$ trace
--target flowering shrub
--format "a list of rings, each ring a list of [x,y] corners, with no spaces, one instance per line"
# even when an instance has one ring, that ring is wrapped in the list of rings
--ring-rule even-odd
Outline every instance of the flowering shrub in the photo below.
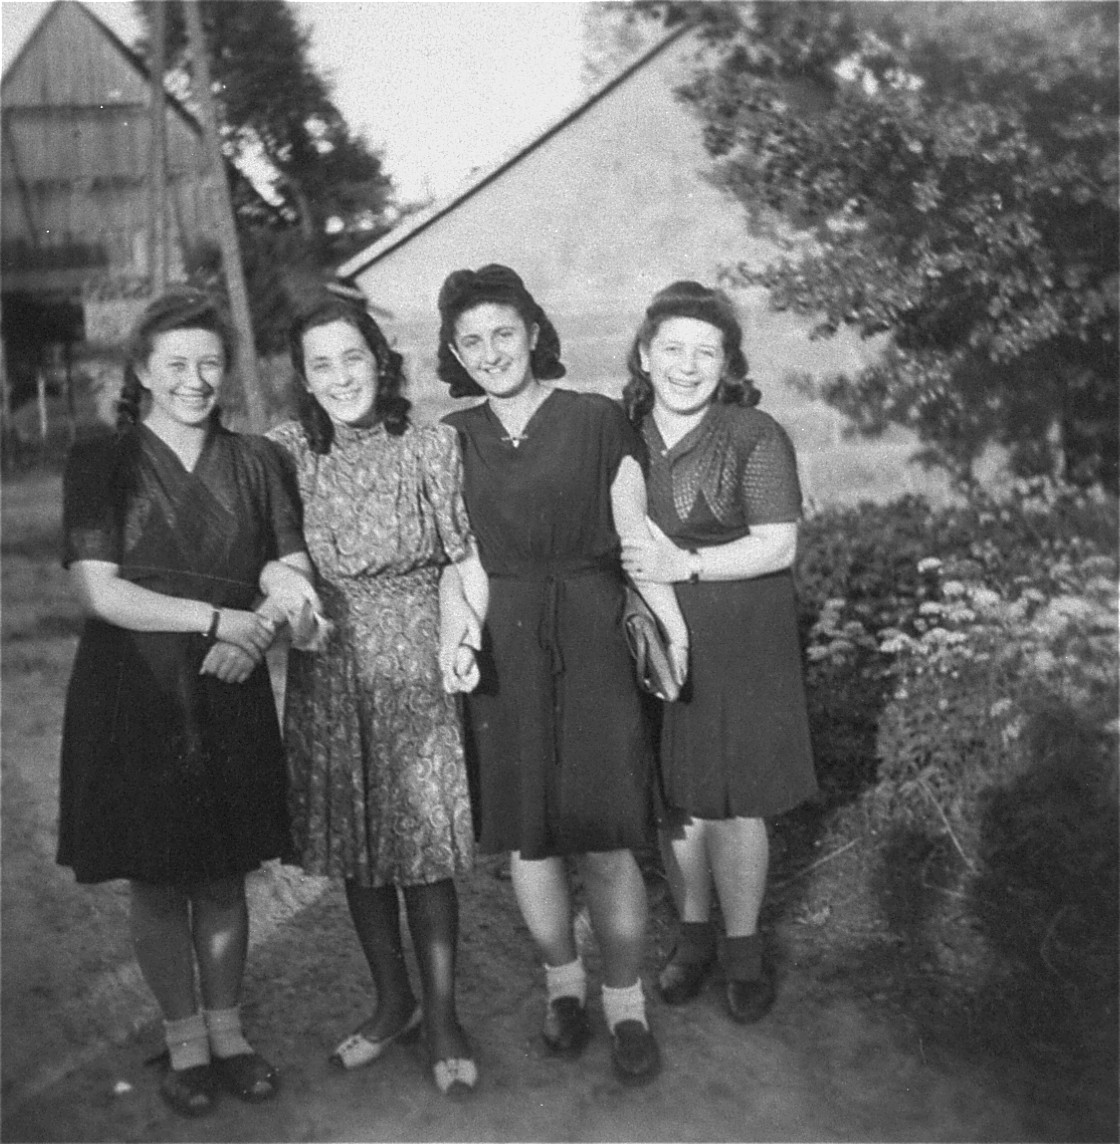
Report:
[[[1110,498],[1042,480],[1018,483],[1002,497],[981,493],[967,503],[937,509],[918,497],[824,513],[805,522],[798,580],[808,690],[818,772],[827,795],[839,801],[880,780],[907,783],[907,795],[937,788],[951,805],[944,786],[967,774],[975,782],[971,764],[980,758],[997,771],[1005,761],[1019,706],[1012,707],[1010,676],[1049,681],[1058,691],[1108,705],[1104,684],[1088,689],[1079,662],[1097,664],[1104,673],[1111,661],[1066,626],[1058,637],[1058,618],[1076,619],[1088,607],[1100,619],[1102,582],[1115,582],[1116,510]],[[1040,668],[1023,676],[1024,663]]]
[[[1033,720],[1053,720],[1063,711],[1097,744],[1096,757],[1079,760],[1086,770],[1102,766],[1114,750],[1117,730],[1116,564],[1111,558],[1100,555],[1047,567],[1044,576],[1059,588],[1053,597],[1031,584],[1013,598],[986,585],[976,564],[969,562],[945,565],[935,559],[923,562],[923,572],[939,577],[937,597],[922,601],[913,620],[914,635],[898,628],[882,631],[879,650],[893,659],[887,668],[895,687],[879,722],[877,743],[881,795],[891,813],[911,812],[948,831],[966,864],[974,867],[983,810],[982,793],[994,784],[1009,782],[1035,761],[1030,746],[1038,737],[1026,734]]]

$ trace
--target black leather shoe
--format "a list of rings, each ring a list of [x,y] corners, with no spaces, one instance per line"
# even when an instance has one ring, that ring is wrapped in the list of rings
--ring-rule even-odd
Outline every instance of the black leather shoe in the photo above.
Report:
[[[161,1097],[179,1116],[196,1117],[209,1113],[216,1105],[215,1080],[210,1064],[204,1064],[181,1070],[167,1069],[161,1080],[159,1089]]]
[[[574,996],[561,996],[549,1004],[542,1035],[547,1048],[556,1055],[574,1057],[580,1054],[590,1039],[590,1026],[585,1008]]]
[[[661,1066],[660,1052],[655,1039],[647,1026],[636,1020],[623,1020],[615,1025],[612,1031],[611,1058],[615,1073],[624,1084],[639,1085],[647,1083],[659,1073]]]
[[[254,1052],[224,1058],[214,1057],[211,1063],[215,1076],[225,1089],[242,1100],[251,1103],[257,1103],[273,1098],[279,1092],[279,1077],[275,1069],[260,1055]]]
[[[715,962],[713,957],[702,961],[688,961],[678,960],[674,954],[663,968],[658,978],[658,988],[661,999],[668,1005],[681,1005],[695,998],[700,992]]]
[[[729,1014],[736,1022],[745,1024],[757,1022],[769,1012],[775,999],[775,990],[769,975],[756,979],[728,979],[726,986],[726,1001]]]

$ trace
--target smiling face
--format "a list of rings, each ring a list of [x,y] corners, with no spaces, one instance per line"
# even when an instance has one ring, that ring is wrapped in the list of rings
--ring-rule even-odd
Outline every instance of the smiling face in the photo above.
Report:
[[[152,401],[146,420],[154,426],[198,427],[205,423],[214,409],[225,372],[225,354],[220,336],[210,330],[189,328],[162,332],[155,335],[147,361],[137,365],[135,371],[142,386],[150,392]]]
[[[334,422],[351,425],[369,421],[372,415],[379,379],[377,363],[373,353],[362,334],[354,325],[341,319],[307,329],[302,336],[305,381],[312,394]]]
[[[699,319],[671,316],[663,321],[648,345],[639,347],[641,366],[649,376],[653,387],[656,405],[671,413],[686,415],[702,411],[711,402],[722,377],[726,362],[723,332],[717,327]]]
[[[523,391],[533,380],[530,356],[537,343],[538,328],[535,324],[528,328],[517,309],[511,305],[486,302],[465,311],[455,321],[452,352],[473,380],[492,397],[512,397]]]

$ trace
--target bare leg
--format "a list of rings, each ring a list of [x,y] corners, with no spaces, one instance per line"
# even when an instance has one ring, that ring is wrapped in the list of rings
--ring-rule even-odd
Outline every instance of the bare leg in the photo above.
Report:
[[[585,854],[581,860],[590,917],[603,954],[603,983],[612,989],[632,986],[639,979],[648,909],[645,887],[635,859],[629,849]]]
[[[711,904],[712,871],[709,853],[708,832],[711,822],[693,818],[683,827],[683,834],[663,832],[661,838],[663,856],[671,891],[681,922],[705,922],[709,920]]]
[[[426,1029],[432,1061],[468,1057],[471,1050],[456,1013],[455,976],[458,933],[458,898],[453,880],[448,878],[431,884],[405,887],[404,893],[410,930],[422,981]]]
[[[764,820],[756,817],[707,822],[708,845],[716,887],[723,914],[726,932],[729,937],[747,936],[756,933],[766,885],[769,854],[769,840]]]
[[[373,1018],[362,1027],[364,1035],[373,1041],[394,1033],[407,1023],[415,1009],[416,1003],[404,958],[400,926],[398,893],[395,886],[366,887],[348,879],[345,883],[346,897],[354,927],[374,981],[377,997],[377,1009]]]
[[[153,885],[132,880],[131,885],[130,929],[135,956],[144,979],[159,1005],[165,1020],[174,1021],[189,1017],[197,1011],[194,980],[194,956],[191,938],[189,901],[185,892],[175,887]]]
[[[511,856],[511,879],[521,914],[547,965],[556,966],[568,964],[577,957],[574,935],[569,885],[563,859],[558,856],[525,862],[516,851]]]
[[[192,935],[204,1007],[209,1010],[229,1009],[239,1004],[248,946],[249,920],[243,878],[236,878],[191,888],[192,920]]]

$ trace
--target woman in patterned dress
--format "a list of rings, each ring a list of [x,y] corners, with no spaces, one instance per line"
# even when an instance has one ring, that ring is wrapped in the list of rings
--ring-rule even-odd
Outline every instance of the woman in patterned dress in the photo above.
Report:
[[[791,809],[815,792],[792,582],[801,499],[793,448],[781,426],[754,406],[759,395],[748,380],[739,324],[727,295],[688,280],[672,284],[653,298],[628,357],[631,379],[623,393],[629,415],[644,436],[650,457],[649,508],[655,535],[624,545],[623,562],[630,574],[674,586],[690,632],[690,691],[663,710],[660,763],[667,811],[662,832],[664,858],[681,923],[676,949],[659,977],[661,996],[676,1005],[696,997],[716,959],[716,936],[709,919],[713,882],[727,931],[722,949],[727,1010],[737,1022],[758,1021],[773,1004],[773,986],[762,956],[757,924],[765,887],[769,849],[765,818]]]
[[[631,849],[645,844],[651,824],[651,759],[641,703],[621,625],[623,582],[619,560],[619,535],[645,531],[645,497],[637,438],[619,405],[605,397],[554,388],[550,381],[563,375],[558,334],[515,272],[495,265],[451,273],[440,291],[439,373],[455,396],[482,395],[486,401],[449,415],[463,448],[465,498],[490,584],[481,684],[466,700],[473,754],[479,766],[482,851],[511,853],[511,874],[517,902],[544,961],[547,996],[544,1041],[551,1052],[572,1056],[587,1043],[586,976],[574,940],[566,855],[578,860],[594,931],[603,955],[603,999],[615,1072],[626,1083],[644,1083],[658,1072],[660,1056],[646,1018],[640,971],[647,910],[645,888]],[[683,624],[670,588],[653,585],[649,598],[675,636],[674,661],[682,677],[687,657]]]
[[[394,1041],[425,1025],[436,1085],[443,1091],[474,1088],[478,1074],[454,1004],[458,905],[454,876],[472,867],[473,829],[456,702],[450,691],[469,689],[478,678],[474,657],[482,623],[465,604],[458,574],[474,582],[474,595],[485,608],[485,589],[460,491],[460,461],[455,433],[443,426],[416,428],[409,424],[401,361],[365,309],[341,298],[328,298],[295,319],[290,334],[292,361],[302,382],[300,416],[269,433],[291,457],[303,506],[305,535],[326,617],[336,626],[324,649],[314,654],[292,651],[289,662],[285,721],[294,837],[307,872],[343,878],[350,913],[376,987],[376,1010],[332,1053],[332,1062],[349,1069],[373,1061]],[[417,1003],[402,952],[398,891],[402,891],[421,978],[423,1006]]]
[[[130,879],[130,925],[137,962],[163,1013],[169,1065],[159,1091],[178,1113],[197,1116],[212,1108],[216,1082],[248,1101],[267,1099],[277,1092],[278,1075],[242,1036],[238,1007],[249,935],[244,875],[267,859],[290,856],[282,743],[263,653],[274,637],[275,623],[252,610],[267,563],[277,559],[309,574],[295,500],[287,494],[279,452],[261,438],[231,434],[218,421],[216,404],[232,349],[232,333],[212,298],[199,291],[177,288],[148,305],[130,339],[115,438],[76,444],[68,459],[64,479],[65,562],[87,616],[67,693],[62,744],[58,863],[72,867],[79,883]],[[196,970],[203,1004],[199,1012],[195,983]]]

